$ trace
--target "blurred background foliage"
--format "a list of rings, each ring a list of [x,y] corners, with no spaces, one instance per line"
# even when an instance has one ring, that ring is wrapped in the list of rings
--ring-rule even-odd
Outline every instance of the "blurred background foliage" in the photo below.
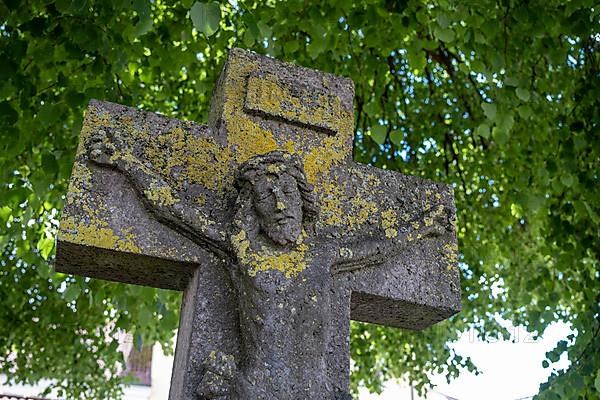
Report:
[[[121,357],[112,338],[120,328],[134,333],[137,345],[159,341],[168,349],[177,324],[180,294],[58,274],[52,270],[55,236],[84,111],[90,98],[112,101],[194,121],[206,121],[211,91],[229,48],[234,46],[349,77],[356,83],[355,160],[454,184],[457,204],[464,311],[450,320],[419,334],[360,323],[352,325],[352,382],[378,392],[386,379],[403,376],[419,388],[427,387],[429,373],[442,373],[452,380],[462,369],[475,370],[476,366],[447,346],[463,332],[473,328],[484,339],[510,336],[498,321],[505,319],[541,335],[549,324],[559,320],[571,325],[573,332],[548,353],[543,366],[550,369],[564,352],[572,362],[567,370],[553,370],[548,381],[540,386],[539,399],[597,398],[600,391],[599,272],[600,173],[599,94],[600,6],[593,1],[522,0],[422,1],[403,0],[257,1],[202,2],[154,0],[0,0],[0,370],[13,382],[35,382],[43,378],[55,378],[54,386],[68,398],[118,399],[120,378],[114,374]]]

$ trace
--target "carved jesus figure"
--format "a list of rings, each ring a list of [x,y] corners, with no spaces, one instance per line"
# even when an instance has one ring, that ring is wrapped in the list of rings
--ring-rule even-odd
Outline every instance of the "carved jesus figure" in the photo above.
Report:
[[[202,360],[204,367],[203,376],[197,389],[198,399],[259,399],[264,398],[291,399],[287,393],[290,382],[302,382],[302,388],[294,387],[294,393],[302,393],[302,399],[325,399],[322,393],[337,393],[330,400],[350,399],[350,395],[329,377],[327,351],[334,327],[331,323],[335,308],[332,301],[333,276],[337,273],[376,265],[401,252],[407,244],[407,236],[413,234],[421,238],[441,234],[440,224],[405,231],[392,240],[377,238],[348,243],[316,235],[314,225],[320,211],[312,187],[307,181],[299,156],[282,151],[275,151],[255,156],[238,167],[235,182],[238,193],[232,220],[207,223],[207,219],[193,202],[178,201],[172,204],[152,200],[146,193],[150,185],[168,186],[159,174],[150,170],[132,157],[122,157],[121,144],[114,132],[100,132],[92,137],[87,149],[90,159],[96,163],[116,169],[128,177],[149,210],[159,220],[225,260],[238,299],[241,358],[237,360],[221,349],[216,349],[207,360]]]

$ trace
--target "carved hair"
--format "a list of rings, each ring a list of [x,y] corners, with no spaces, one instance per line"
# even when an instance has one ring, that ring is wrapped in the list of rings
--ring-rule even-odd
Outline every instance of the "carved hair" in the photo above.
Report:
[[[255,156],[239,166],[235,178],[235,185],[238,190],[238,194],[236,220],[243,223],[250,232],[258,232],[258,220],[252,203],[253,187],[259,178],[267,174],[280,175],[287,173],[296,180],[302,201],[303,219],[303,225],[307,228],[312,228],[319,214],[319,210],[312,185],[307,182],[302,162],[297,155],[278,150]]]

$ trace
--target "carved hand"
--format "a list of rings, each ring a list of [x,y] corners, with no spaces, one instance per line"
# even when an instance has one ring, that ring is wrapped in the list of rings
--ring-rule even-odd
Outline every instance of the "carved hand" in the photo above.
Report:
[[[88,155],[91,160],[96,163],[102,165],[118,167],[118,165],[122,160],[119,154],[120,150],[122,150],[123,144],[122,140],[115,134],[110,135],[104,130],[100,130],[92,134],[88,142]]]

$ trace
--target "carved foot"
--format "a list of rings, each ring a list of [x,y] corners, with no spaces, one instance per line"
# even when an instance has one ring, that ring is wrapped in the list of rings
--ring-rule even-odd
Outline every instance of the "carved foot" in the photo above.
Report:
[[[224,400],[228,398],[233,387],[236,368],[235,365],[234,357],[220,352],[213,351],[204,362],[205,372],[197,388],[196,392],[198,400]]]

